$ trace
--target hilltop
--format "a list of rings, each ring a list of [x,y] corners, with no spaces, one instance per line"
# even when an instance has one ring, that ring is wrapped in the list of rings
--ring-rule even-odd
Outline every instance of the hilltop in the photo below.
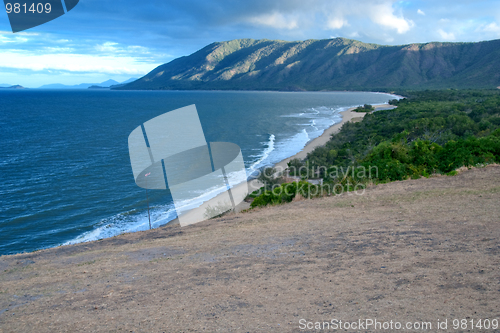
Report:
[[[474,43],[444,43],[438,42],[392,46],[369,44],[345,38],[337,38],[324,40],[289,41],[242,39],[213,43],[188,56],[181,57],[158,67],[139,80],[114,89],[180,89],[289,90],[370,90],[398,88],[409,88],[414,89],[429,88],[494,88],[500,85],[500,40],[487,41]]]
[[[498,284],[500,257],[498,218],[500,214],[500,166],[491,166],[464,172],[454,177],[443,176],[381,184],[367,189],[364,195],[343,195],[296,202],[223,217],[183,228],[178,225],[169,225],[155,230],[123,235],[100,241],[0,257],[0,321],[4,332],[130,332],[226,331],[243,332],[298,332],[300,319],[311,321],[329,321],[334,318],[355,321],[359,318],[375,318],[380,321],[432,322],[435,332],[437,320],[447,320],[451,331],[453,318],[498,318],[500,301]]]

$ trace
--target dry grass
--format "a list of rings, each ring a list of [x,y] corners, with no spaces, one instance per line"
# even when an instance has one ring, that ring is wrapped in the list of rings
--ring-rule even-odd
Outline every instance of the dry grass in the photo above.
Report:
[[[401,321],[430,321],[458,319],[500,318],[500,220],[500,166],[465,171],[454,177],[436,177],[377,185],[369,188],[363,196],[347,195],[300,201],[220,218],[184,228],[174,225],[151,231],[125,235],[101,241],[0,258],[0,332],[166,332],[207,331],[242,332],[299,331],[299,320],[328,321],[334,318],[353,321],[362,318]]]

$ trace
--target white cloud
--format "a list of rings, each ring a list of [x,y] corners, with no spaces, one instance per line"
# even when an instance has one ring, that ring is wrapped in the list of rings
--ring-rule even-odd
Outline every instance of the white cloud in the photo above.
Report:
[[[417,13],[424,16],[426,15],[425,12],[420,9],[418,9]]]
[[[49,53],[41,55],[36,55],[30,52],[22,51],[9,51],[0,53],[0,61],[1,67],[13,69],[38,71],[65,71],[81,73],[85,72],[115,74],[140,75],[145,74],[161,64],[155,63],[146,63],[130,56],[116,56],[108,55],[104,56],[62,53]]]
[[[441,38],[446,41],[452,41],[456,39],[455,34],[451,32],[449,33],[448,33],[441,29],[438,29],[437,31]]]
[[[47,47],[43,48],[44,52],[53,53],[71,53],[75,51],[73,48],[67,47],[59,47],[55,46],[57,47]]]
[[[330,29],[339,29],[345,26],[347,26],[349,25],[347,20],[343,18],[339,17],[341,18],[337,18],[329,19],[327,23],[327,28]]]
[[[0,43],[19,43],[17,44],[25,43],[29,41],[29,38],[22,36],[26,36],[24,35],[15,35],[11,34],[9,35],[0,33]]]
[[[371,20],[375,23],[385,27],[391,28],[396,30],[398,34],[403,34],[407,32],[414,26],[414,22],[401,16],[397,16],[394,14],[394,10],[390,2],[385,2],[387,3],[378,4],[370,6],[371,10],[369,11]]]
[[[294,18],[288,18],[284,15],[275,11],[274,13],[270,14],[266,14],[250,18],[249,21],[254,24],[267,26],[279,29],[287,29],[289,30],[298,28],[298,21]]]
[[[119,44],[112,42],[104,42],[106,43],[96,45],[95,48],[97,51],[102,52],[115,52],[118,50],[117,47],[114,46]]]
[[[20,36],[18,35],[25,36],[37,36],[40,34],[35,32],[30,32],[22,31],[24,32],[19,32],[14,35]],[[0,30],[0,35],[12,35],[14,34],[10,31]]]
[[[483,27],[482,31],[487,32],[491,32],[495,33],[500,34],[500,26],[495,22],[493,22]]]

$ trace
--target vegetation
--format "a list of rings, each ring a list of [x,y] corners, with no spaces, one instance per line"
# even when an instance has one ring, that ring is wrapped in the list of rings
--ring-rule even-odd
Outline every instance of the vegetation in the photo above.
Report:
[[[318,170],[318,166],[378,166],[378,180],[398,180],[410,177],[425,176],[435,172],[448,172],[461,166],[469,166],[482,163],[500,162],[499,140],[500,126],[500,92],[496,90],[485,91],[469,90],[465,91],[447,90],[438,91],[406,92],[407,98],[399,101],[390,101],[394,105],[398,105],[397,109],[381,111],[366,115],[362,122],[345,124],[338,135],[334,136],[325,146],[319,147],[308,155],[307,165],[310,170]],[[329,177],[323,167],[318,176]]]
[[[263,184],[264,184],[263,190],[265,191],[270,190],[277,185],[281,184],[282,183],[282,179],[275,168],[273,167],[265,167],[258,171],[260,172],[259,173],[257,179],[258,180]]]
[[[231,211],[233,211],[231,203],[227,202],[223,202],[223,203],[219,202],[217,205],[213,206],[213,207],[209,205],[205,208],[204,217],[208,219],[221,217],[222,216]]]
[[[495,88],[499,85],[500,61],[500,40],[471,43],[433,43],[390,46],[363,43],[358,41],[342,38],[298,41],[293,42],[265,40],[241,39],[211,44],[191,55],[179,58],[158,67],[139,80],[113,89],[136,89],[193,90],[198,89],[211,90],[218,89],[241,90],[381,90],[399,88],[413,89],[472,88]]]
[[[372,105],[368,104],[363,105],[365,106],[360,106],[353,110],[356,112],[371,112],[375,110],[375,109]]]
[[[308,198],[320,196],[322,192],[321,186],[311,184],[305,181],[297,181],[299,182],[286,183],[276,186],[271,190],[265,191],[259,195],[252,201],[251,206],[252,208],[265,206],[269,204],[279,204],[283,203],[290,202],[298,195],[300,195],[305,198]]]
[[[370,183],[386,182],[411,178],[428,177],[434,173],[453,175],[455,169],[500,162],[500,90],[446,90],[444,91],[405,91],[406,99],[390,101],[398,108],[366,114],[362,122],[344,124],[342,128],[325,146],[319,147],[309,154],[305,161],[293,160],[288,164],[291,174],[305,178],[323,178],[321,189],[328,189],[330,194],[339,194],[335,189],[346,191],[355,191],[360,186],[365,186]],[[256,206],[285,202],[291,199],[273,193],[265,192],[267,198],[256,197]]]

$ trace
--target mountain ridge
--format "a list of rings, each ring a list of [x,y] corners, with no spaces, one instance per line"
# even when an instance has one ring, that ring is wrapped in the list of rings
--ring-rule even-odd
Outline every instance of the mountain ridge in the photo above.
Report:
[[[68,85],[57,83],[53,84],[49,84],[43,85],[36,89],[87,89],[92,86],[96,86],[100,88],[108,88],[114,85],[119,85],[128,83],[135,80],[135,78],[131,78],[127,80],[122,82],[119,82],[112,79],[109,79],[103,82],[99,83],[83,83],[75,85]]]
[[[442,42],[416,43],[396,46],[371,44],[344,38],[296,41],[240,39],[213,43],[188,56],[183,56],[158,67],[140,79],[115,89],[180,90],[213,89],[250,90],[364,90],[386,88],[496,88],[500,83],[500,40],[471,43],[460,42],[456,43]]]

